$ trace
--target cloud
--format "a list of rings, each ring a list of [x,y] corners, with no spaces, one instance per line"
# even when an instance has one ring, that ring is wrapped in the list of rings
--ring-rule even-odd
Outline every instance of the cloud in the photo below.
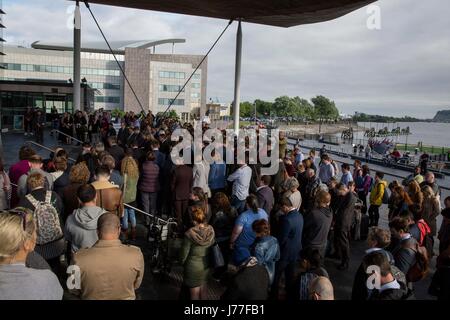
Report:
[[[243,100],[253,100],[257,98],[271,100],[281,95],[300,96],[308,99],[320,93],[333,99],[341,110],[347,114],[356,111],[425,117],[432,117],[437,110],[450,108],[450,23],[450,0],[415,1],[411,0],[382,0],[375,3],[381,7],[381,30],[367,30],[366,23],[368,17],[365,7],[339,19],[318,24],[299,26],[287,29],[243,23],[243,50],[241,92]],[[138,39],[157,39],[169,37],[187,38],[187,43],[175,46],[175,53],[205,54],[228,22],[224,20],[96,5],[90,5],[109,40]],[[3,5],[6,12],[7,40],[14,43],[30,43],[36,40],[57,41],[71,41],[73,32],[65,27],[69,16],[65,10],[72,2],[49,0],[4,0]],[[208,58],[208,97],[218,97],[226,102],[233,99],[235,38],[237,24],[233,23]],[[102,40],[88,12],[83,6],[82,10],[83,26],[82,36],[84,40]],[[172,46],[161,46],[157,51],[169,53]]]

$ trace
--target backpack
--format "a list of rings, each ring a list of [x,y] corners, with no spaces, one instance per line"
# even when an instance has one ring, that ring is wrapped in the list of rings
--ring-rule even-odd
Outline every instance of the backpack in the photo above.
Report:
[[[434,243],[434,239],[432,235],[431,234],[431,230],[427,223],[422,219],[420,219],[417,223],[417,227],[419,228],[420,232],[420,236],[419,245],[425,248],[427,252],[429,260],[430,259],[432,258],[434,254],[433,249]]]
[[[425,247],[420,246],[416,241],[414,246],[408,245],[404,247],[410,249],[415,252],[415,258],[416,262],[411,266],[406,275],[407,282],[416,282],[422,279],[427,275],[429,267],[429,262],[428,255],[427,251]]]
[[[30,194],[26,195],[26,197],[30,203],[35,207],[33,216],[36,220],[37,234],[37,239],[36,243],[39,245],[43,245],[62,238],[63,234],[60,224],[59,216],[57,211],[55,207],[51,204],[51,200],[52,192],[47,190],[45,200],[46,201],[42,202],[37,200]]]
[[[382,203],[384,204],[388,204],[389,203],[390,195],[388,190],[385,186],[383,195],[382,199]]]

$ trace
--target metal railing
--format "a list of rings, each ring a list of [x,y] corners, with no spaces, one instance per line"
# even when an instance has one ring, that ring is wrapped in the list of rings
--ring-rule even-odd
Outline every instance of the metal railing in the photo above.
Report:
[[[123,205],[138,212],[145,215],[153,218],[163,223],[164,224],[173,224],[177,225],[178,223],[171,218],[167,219],[168,220],[163,219],[151,214],[144,211],[128,204],[125,204]]]
[[[37,146],[41,148],[51,152],[55,152],[56,149],[52,149],[45,146],[36,142],[29,140],[30,141],[26,141],[26,143],[32,144]],[[67,158],[69,161],[76,162],[76,160],[72,158],[69,157]]]
[[[386,172],[381,170],[375,170],[382,173],[385,175],[390,176],[391,176],[395,178],[405,179],[407,177],[406,176],[398,174]],[[345,161],[337,159],[335,159],[333,160],[339,163],[346,163],[352,165],[352,162],[350,161]],[[305,145],[304,142],[303,142],[301,146],[304,148],[309,149],[318,148]],[[292,148],[291,149],[296,145],[296,143],[288,142],[288,148]],[[441,186],[438,187],[442,189],[442,190],[446,190],[449,191],[450,189],[449,187]]]
[[[177,225],[178,223],[172,219],[174,219],[175,218],[170,218],[166,220],[146,212],[140,209],[135,207],[128,204],[124,204],[124,206],[134,210],[140,213],[150,217],[157,220],[157,221],[162,223],[163,224],[172,224]],[[15,187],[18,188],[18,185],[14,183],[11,182],[10,184]]]
[[[52,130],[50,131],[52,132],[56,132],[69,138],[77,142],[82,143],[84,142],[71,136],[59,130],[55,129]]]

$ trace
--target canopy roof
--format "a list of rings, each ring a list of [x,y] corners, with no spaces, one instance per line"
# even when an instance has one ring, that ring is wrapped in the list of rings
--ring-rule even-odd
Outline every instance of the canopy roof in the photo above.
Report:
[[[111,41],[110,44],[113,52],[118,53],[123,53],[125,50],[125,48],[138,48],[145,49],[153,47],[164,44],[186,43],[186,39],[174,38],[169,39],[151,40],[137,40]],[[46,42],[34,41],[31,46],[35,49],[60,50],[65,51],[73,51],[73,42],[61,43],[48,43]],[[82,45],[81,51],[90,52],[107,53],[111,53],[108,47],[104,41],[94,41],[92,42],[84,42]]]
[[[377,0],[163,0],[92,0],[88,3],[94,3],[117,6],[159,11],[223,19],[234,19],[241,18],[242,21],[282,27],[289,27],[299,25],[326,21],[334,19],[344,15],[376,1]]]

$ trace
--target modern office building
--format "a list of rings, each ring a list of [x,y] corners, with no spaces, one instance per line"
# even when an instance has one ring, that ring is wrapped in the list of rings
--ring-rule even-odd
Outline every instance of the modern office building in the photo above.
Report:
[[[2,0],[0,0],[0,69],[3,68],[3,56],[5,55],[3,51],[3,45],[5,41],[3,35],[3,30],[5,27],[3,23],[3,15],[5,15],[5,13],[2,9]]]
[[[124,41],[110,42],[112,49],[139,99],[140,103],[125,80],[123,75],[113,56],[104,42],[92,43],[86,42],[82,44],[81,55],[81,78],[83,83],[94,89],[93,109],[112,110],[117,108],[126,111],[141,112],[141,105],[145,111],[151,110],[154,114],[165,111],[204,57],[200,55],[156,54],[156,47],[163,44],[185,43],[185,39],[165,39],[156,41]],[[30,48],[4,45],[3,68],[0,72],[0,81],[28,81],[33,82],[54,81],[71,83],[73,76],[73,48],[71,43],[65,44],[44,43],[37,41],[32,44]],[[195,115],[200,116],[206,104],[207,58],[198,69],[172,104],[171,108],[177,112],[182,120],[190,120]],[[50,108],[55,105],[54,99],[47,103],[46,94],[41,96],[35,92],[32,96],[36,96],[38,100],[31,99],[27,100],[28,106],[36,106]],[[72,111],[72,95],[68,92],[62,103],[56,103],[57,108],[61,111]],[[85,108],[90,107],[85,104]]]

